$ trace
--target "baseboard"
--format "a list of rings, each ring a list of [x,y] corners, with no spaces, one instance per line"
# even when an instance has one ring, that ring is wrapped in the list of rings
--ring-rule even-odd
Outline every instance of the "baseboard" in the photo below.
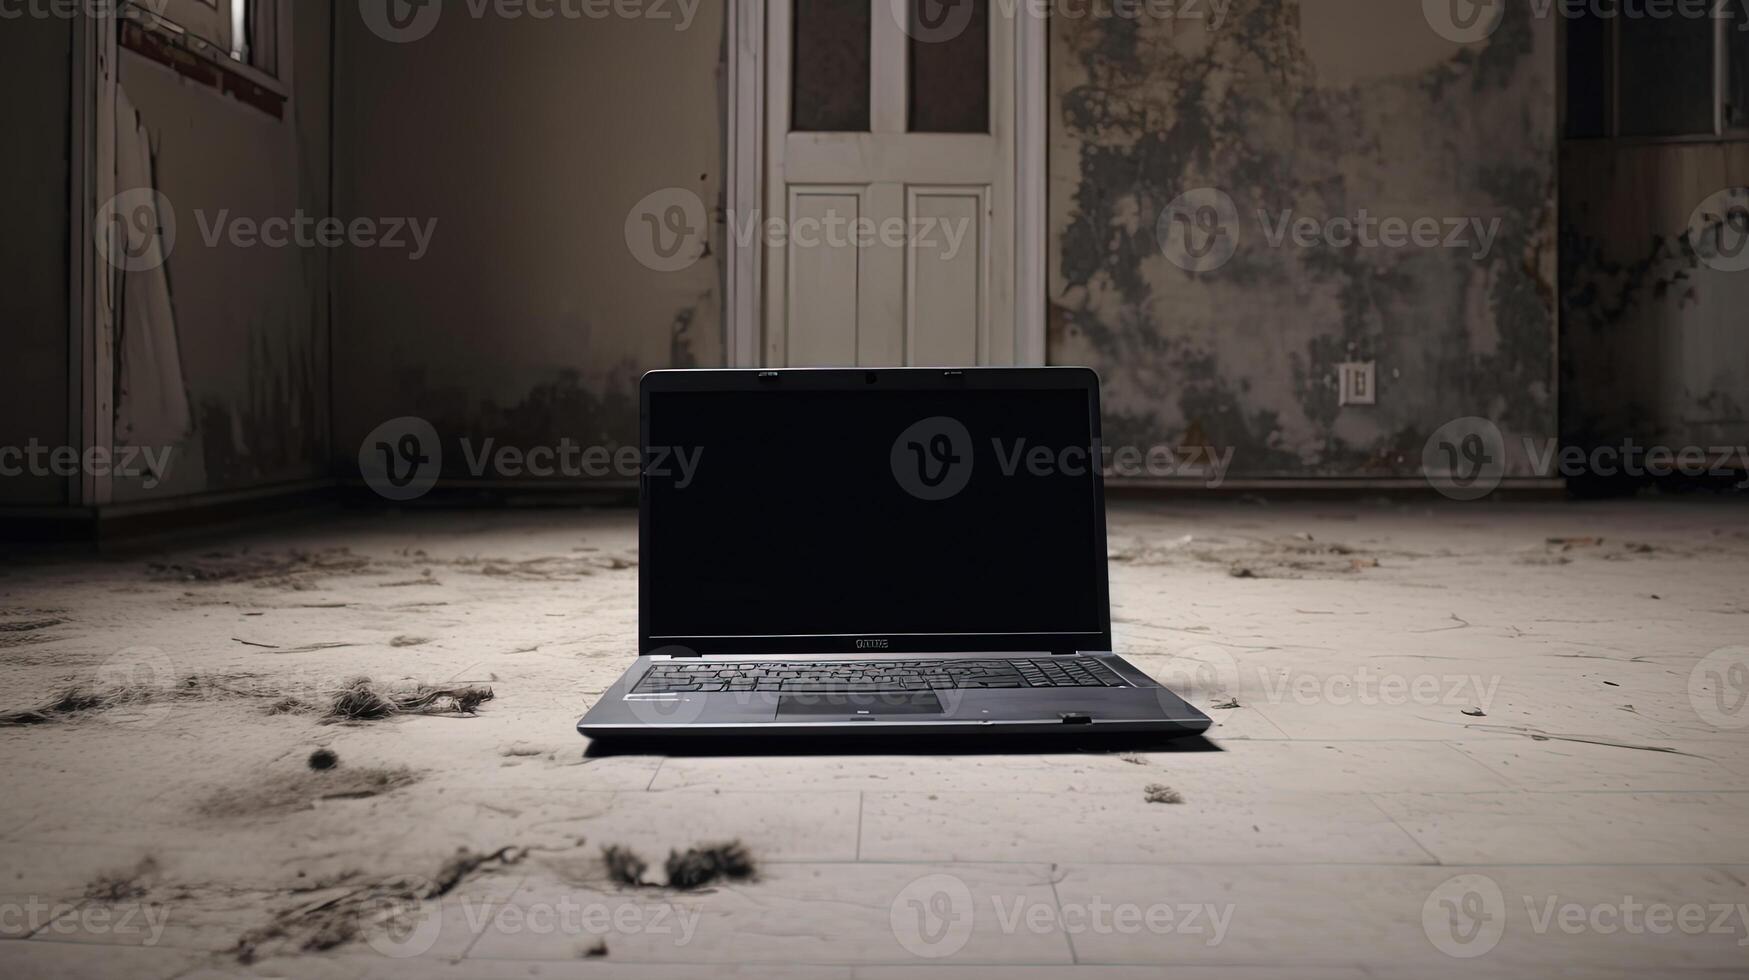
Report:
[[[299,519],[336,510],[341,503],[333,480],[323,479],[235,491],[88,507],[0,507],[0,542],[25,545],[89,547],[107,551],[149,546],[171,540],[227,533]]]

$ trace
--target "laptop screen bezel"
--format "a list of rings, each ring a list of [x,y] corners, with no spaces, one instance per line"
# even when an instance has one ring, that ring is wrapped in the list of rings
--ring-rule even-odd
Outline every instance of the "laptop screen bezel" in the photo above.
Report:
[[[1092,576],[1099,614],[1098,629],[1069,633],[995,633],[860,635],[815,634],[709,637],[651,635],[651,596],[652,517],[647,473],[640,476],[639,509],[639,654],[644,655],[870,654],[909,653],[1011,652],[1016,654],[1098,652],[1112,650],[1103,471],[1093,465],[1094,539],[1086,573]],[[1087,368],[1051,367],[1046,368],[730,369],[649,371],[640,382],[640,443],[649,459],[651,396],[669,392],[808,391],[865,391],[876,386],[886,390],[972,391],[1076,390],[1085,393],[1094,448],[1102,439],[1098,375]]]

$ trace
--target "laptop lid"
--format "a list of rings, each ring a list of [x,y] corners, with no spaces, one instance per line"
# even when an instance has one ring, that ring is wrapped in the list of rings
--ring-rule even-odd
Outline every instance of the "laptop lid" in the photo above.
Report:
[[[640,491],[640,652],[719,654],[1110,650],[1111,639],[1097,375],[1080,368],[986,368],[982,369],[882,369],[658,371],[644,376],[640,398],[645,462]]]

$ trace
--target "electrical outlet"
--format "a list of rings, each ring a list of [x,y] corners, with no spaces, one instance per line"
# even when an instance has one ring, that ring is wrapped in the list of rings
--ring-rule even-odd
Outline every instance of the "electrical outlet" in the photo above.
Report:
[[[1339,404],[1343,406],[1376,405],[1376,366],[1374,361],[1342,363],[1338,365],[1339,389]]]

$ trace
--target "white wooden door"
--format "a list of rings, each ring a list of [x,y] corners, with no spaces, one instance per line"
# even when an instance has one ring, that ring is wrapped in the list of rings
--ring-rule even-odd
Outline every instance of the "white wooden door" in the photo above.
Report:
[[[1016,24],[1002,12],[1016,6],[988,0],[769,0],[767,23],[766,129],[764,362],[772,366],[1004,365],[1016,363],[1015,290]]]

